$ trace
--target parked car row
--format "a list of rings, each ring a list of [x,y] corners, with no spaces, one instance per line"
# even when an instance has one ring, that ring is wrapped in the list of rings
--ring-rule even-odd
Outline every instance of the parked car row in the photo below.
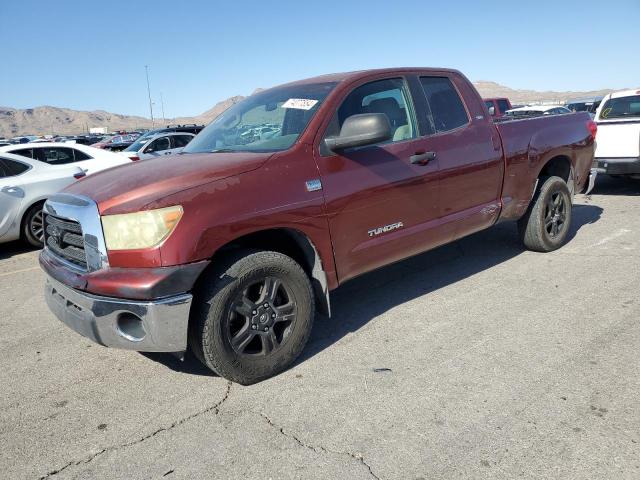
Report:
[[[0,171],[0,243],[21,239],[36,247],[43,247],[44,233],[42,226],[42,207],[47,198],[78,179],[107,169],[141,160],[147,160],[180,152],[204,127],[196,125],[172,125],[146,132],[141,135],[123,134],[108,137],[90,146],[77,141],[77,137],[62,137],[60,142],[36,138],[26,142],[7,143],[0,147],[0,157],[2,164]]]

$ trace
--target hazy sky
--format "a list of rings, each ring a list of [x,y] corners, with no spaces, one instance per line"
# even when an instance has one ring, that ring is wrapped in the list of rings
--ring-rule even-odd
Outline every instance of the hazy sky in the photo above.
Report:
[[[20,108],[49,105],[85,110],[103,109],[111,112],[149,116],[144,65],[150,65],[151,93],[159,114],[162,91],[166,117],[200,114],[227,96],[249,94],[255,89],[324,73],[391,66],[431,66],[459,68],[472,80],[491,80],[518,89],[555,90],[587,90],[605,88],[640,87],[640,0],[585,1],[545,0],[517,1],[439,1],[411,0],[231,1],[63,1],[0,0],[0,105]]]

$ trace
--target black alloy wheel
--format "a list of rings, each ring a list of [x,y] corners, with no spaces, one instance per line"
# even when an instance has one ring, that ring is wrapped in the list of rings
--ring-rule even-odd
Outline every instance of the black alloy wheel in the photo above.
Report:
[[[294,327],[297,311],[297,305],[292,294],[284,282],[276,277],[268,276],[249,286],[237,296],[229,313],[226,326],[226,333],[233,350],[241,356],[265,356],[277,351],[286,341]]]
[[[555,238],[562,234],[566,225],[567,213],[567,207],[564,196],[561,192],[554,192],[549,197],[545,205],[544,223],[545,229],[550,238]]]

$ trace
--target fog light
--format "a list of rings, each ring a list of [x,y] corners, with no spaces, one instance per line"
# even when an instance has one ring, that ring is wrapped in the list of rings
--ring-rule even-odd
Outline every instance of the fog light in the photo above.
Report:
[[[140,342],[145,338],[146,332],[141,318],[129,312],[119,314],[117,322],[118,333],[127,339],[134,342]]]

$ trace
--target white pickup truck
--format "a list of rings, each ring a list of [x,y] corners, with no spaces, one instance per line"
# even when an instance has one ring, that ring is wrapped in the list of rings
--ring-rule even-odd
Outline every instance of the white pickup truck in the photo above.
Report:
[[[605,96],[597,110],[595,120],[598,126],[593,166],[600,173],[618,176],[628,176],[640,178],[640,90],[628,90],[609,94]]]

